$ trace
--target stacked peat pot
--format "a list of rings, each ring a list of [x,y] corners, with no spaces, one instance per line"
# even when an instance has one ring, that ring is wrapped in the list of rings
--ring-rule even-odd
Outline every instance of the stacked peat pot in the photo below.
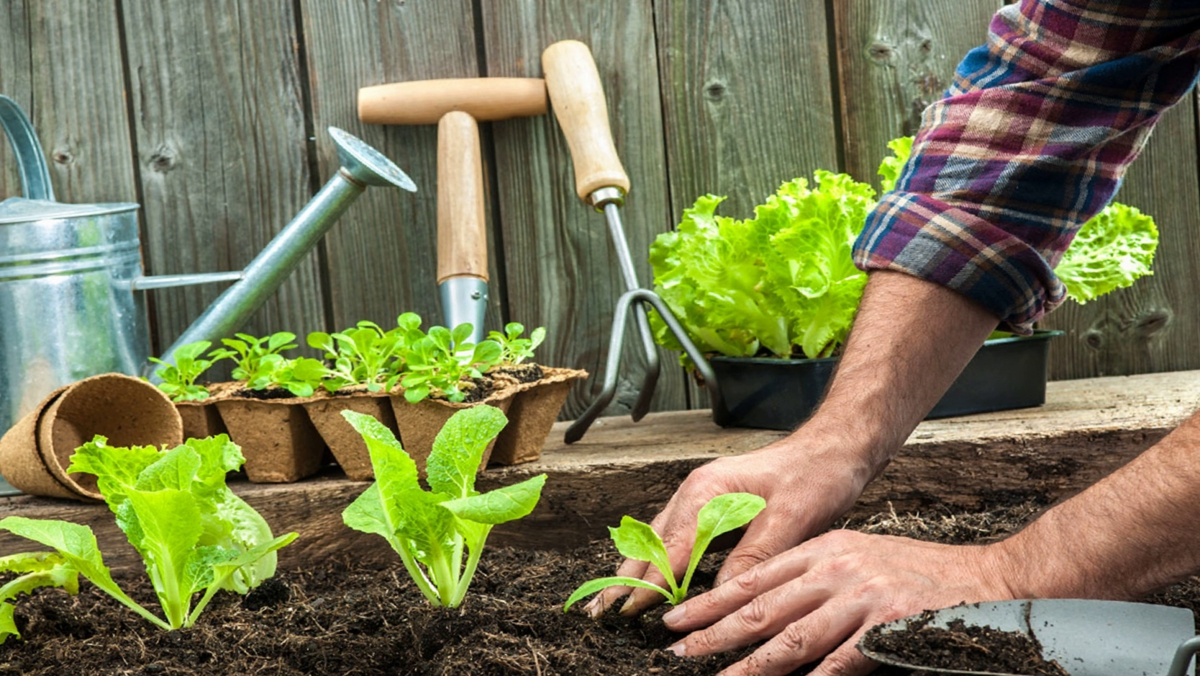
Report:
[[[516,323],[476,344],[469,343],[470,325],[461,325],[453,331],[433,326],[427,334],[420,330],[420,318],[409,312],[398,319],[396,328],[388,330],[368,321],[336,334],[314,333],[308,336],[309,345],[324,352],[325,360],[284,357],[283,352],[296,348],[295,335],[285,331],[261,338],[240,334],[214,351],[206,340],[178,349],[175,364],[163,364],[157,375],[165,380],[160,387],[173,398],[182,418],[184,438],[201,438],[226,432],[243,450],[246,476],[253,482],[291,482],[310,476],[321,468],[327,449],[351,480],[371,480],[373,475],[367,444],[341,414],[348,410],[374,417],[391,430],[422,469],[437,432],[457,409],[489,404],[507,413],[509,423],[489,450],[491,463],[514,464],[536,460],[574,381],[587,376],[586,372],[524,363],[544,336],[543,328],[522,339],[523,327]],[[234,359],[233,380],[204,387],[194,383],[216,360]]]

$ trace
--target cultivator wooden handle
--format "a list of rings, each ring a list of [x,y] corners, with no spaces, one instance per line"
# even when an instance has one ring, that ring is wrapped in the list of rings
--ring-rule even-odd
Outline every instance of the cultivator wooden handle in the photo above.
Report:
[[[442,116],[438,125],[437,198],[437,222],[438,226],[437,247],[438,262],[437,279],[439,284],[453,277],[470,276],[488,281],[486,220],[479,132],[476,119],[466,112],[452,111]]]
[[[630,190],[630,182],[617,153],[609,123],[606,99],[596,65],[589,48],[580,41],[568,40],[555,43],[543,52],[542,61],[546,85],[555,115],[568,142],[574,165],[577,195],[590,205],[592,193],[604,188],[619,188],[623,194]]]
[[[358,113],[361,121],[376,124],[413,125],[436,124],[446,112],[459,111],[467,113],[480,122],[544,114],[548,109],[545,80],[534,78],[460,78],[416,81],[384,84],[361,88],[358,93]]]

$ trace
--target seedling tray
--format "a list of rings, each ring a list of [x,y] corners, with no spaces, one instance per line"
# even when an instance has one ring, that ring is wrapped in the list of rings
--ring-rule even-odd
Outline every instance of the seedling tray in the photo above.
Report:
[[[810,416],[820,402],[837,364],[837,358],[814,359],[734,358],[720,356],[710,360],[728,414],[722,424],[726,426],[781,430],[793,430]],[[931,419],[1039,406],[1045,402],[1049,339],[1063,332],[1040,330],[1027,337],[1018,336],[987,340],[926,418]]]

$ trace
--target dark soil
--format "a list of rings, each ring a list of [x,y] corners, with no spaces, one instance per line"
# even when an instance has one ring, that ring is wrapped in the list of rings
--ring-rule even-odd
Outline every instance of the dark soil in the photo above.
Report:
[[[260,390],[255,390],[247,388],[243,388],[232,392],[230,396],[249,399],[262,400],[270,400],[295,398],[295,395],[285,388],[272,387]]]
[[[519,383],[526,383],[535,382],[544,378],[544,372],[539,364],[530,363],[497,368],[489,373],[501,377],[505,376],[510,377]]]
[[[162,633],[84,581],[78,597],[47,588],[17,601],[16,620],[24,638],[0,645],[0,676],[73,674],[170,675],[248,674],[280,676],[310,675],[591,675],[622,676],[713,674],[746,656],[752,649],[706,658],[678,658],[664,649],[679,638],[661,625],[662,608],[636,619],[622,618],[611,611],[597,622],[576,611],[562,613],[562,602],[583,580],[612,574],[620,557],[606,540],[566,554],[500,549],[487,551],[462,609],[432,608],[408,579],[400,563],[382,570],[355,563],[352,553],[307,569],[284,571],[245,598],[219,593],[194,628]],[[951,542],[986,541],[1013,531],[1042,507],[1034,501],[968,514],[941,507],[926,516],[886,514],[848,524],[860,530]],[[1193,608],[1200,596],[1200,586],[1194,580],[1152,600]],[[134,598],[147,603],[154,595],[143,575],[117,575],[117,580]],[[722,557],[712,555],[701,564],[694,589],[707,589]],[[881,669],[876,674],[908,674],[903,670]]]
[[[960,619],[948,623],[946,628],[929,626],[934,613],[927,611],[920,619],[909,623],[904,629],[886,633],[873,629],[863,637],[862,644],[871,651],[910,664],[919,664],[924,667],[982,672],[1024,674],[1031,676],[1068,676],[1067,672],[1055,661],[1047,661],[1042,658],[1042,645],[1033,637],[1021,632],[1005,632],[988,627],[968,626]]]

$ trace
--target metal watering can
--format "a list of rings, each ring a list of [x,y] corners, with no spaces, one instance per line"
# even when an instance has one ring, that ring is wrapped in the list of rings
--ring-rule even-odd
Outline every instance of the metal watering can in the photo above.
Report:
[[[386,157],[354,136],[331,126],[328,131],[337,146],[341,168],[243,271],[149,277],[142,273],[136,203],[76,205],[55,202],[45,157],[29,119],[13,100],[0,94],[0,121],[18,160],[24,195],[0,202],[0,390],[0,434],[58,387],[98,373],[148,374],[150,370],[145,290],[215,282],[234,282],[161,356],[169,362],[178,346],[201,340],[215,341],[236,331],[272,294],[354,200],[369,186],[393,186],[415,192],[414,183]]]

